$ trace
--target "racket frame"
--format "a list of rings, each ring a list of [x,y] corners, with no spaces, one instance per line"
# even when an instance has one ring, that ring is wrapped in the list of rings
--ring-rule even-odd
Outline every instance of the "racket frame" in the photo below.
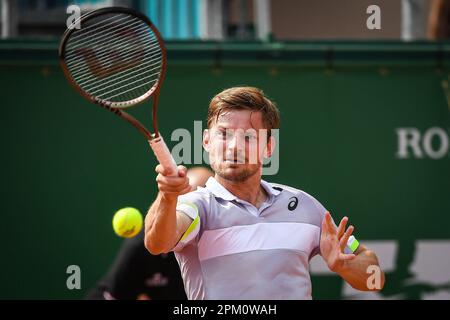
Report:
[[[58,51],[60,65],[66,77],[77,92],[92,103],[97,104],[106,109],[122,117],[134,126],[150,140],[159,136],[157,120],[158,99],[160,92],[161,86],[164,80],[167,66],[167,52],[160,33],[151,21],[143,14],[132,9],[123,7],[108,7],[88,12],[80,17],[71,24],[71,26],[79,25],[82,26],[84,22],[104,14],[112,14],[116,13],[134,16],[145,22],[155,35],[161,50],[162,61],[161,64],[161,71],[156,85],[151,88],[150,90],[140,97],[130,101],[118,103],[102,100],[87,94],[76,82],[72,76],[65,62],[65,49],[68,41],[73,32],[80,30],[75,28],[68,28],[64,33]],[[148,100],[153,95],[153,110],[152,114],[154,134],[152,134],[136,119],[122,110],[122,109],[138,105]]]
[[[79,25],[83,27],[83,23],[101,15],[108,14],[125,14],[136,17],[145,22],[154,34],[158,42],[161,52],[162,59],[161,66],[161,71],[156,85],[143,95],[130,101],[118,103],[103,100],[92,96],[86,93],[76,82],[72,76],[65,62],[66,45],[72,33],[80,29],[69,27],[64,33],[58,51],[59,61],[64,74],[72,86],[79,94],[92,103],[96,104],[121,117],[135,127],[140,133],[146,137],[158,160],[162,164],[164,168],[171,169],[171,175],[177,175],[177,169],[176,164],[159,132],[157,120],[158,100],[160,92],[161,86],[164,80],[167,66],[167,52],[160,33],[151,21],[143,14],[132,9],[123,7],[106,7],[86,13],[74,21],[71,26]],[[154,133],[151,133],[142,123],[125,111],[123,109],[141,104],[150,99],[148,98],[153,97],[152,120]]]

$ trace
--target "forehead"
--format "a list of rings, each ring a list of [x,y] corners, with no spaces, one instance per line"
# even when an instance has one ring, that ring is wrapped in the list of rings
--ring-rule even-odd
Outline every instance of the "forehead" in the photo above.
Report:
[[[249,128],[259,129],[264,128],[264,122],[263,124],[262,114],[260,111],[242,110],[229,110],[220,114],[217,119],[212,125],[214,127],[219,127],[235,129],[251,129]]]

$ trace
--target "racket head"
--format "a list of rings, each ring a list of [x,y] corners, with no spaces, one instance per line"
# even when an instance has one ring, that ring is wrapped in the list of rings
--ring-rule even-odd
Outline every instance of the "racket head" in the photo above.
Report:
[[[145,101],[153,95],[158,95],[165,76],[167,63],[165,46],[159,31],[146,16],[132,9],[121,7],[108,7],[88,12],[72,23],[63,36],[59,48],[59,58],[62,69],[66,77],[74,88],[84,97],[90,101],[105,107],[121,109],[133,106]],[[154,114],[158,106],[154,104]],[[74,28],[79,23],[80,29]]]

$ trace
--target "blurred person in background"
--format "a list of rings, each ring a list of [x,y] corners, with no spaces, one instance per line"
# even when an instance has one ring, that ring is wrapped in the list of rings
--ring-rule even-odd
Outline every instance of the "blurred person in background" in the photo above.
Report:
[[[427,25],[427,0],[402,0],[402,39],[406,41],[422,40],[426,39],[427,33],[426,27]]]
[[[450,1],[446,0],[431,0],[430,7],[428,22],[428,26],[427,35],[430,40],[442,40],[450,38]]]

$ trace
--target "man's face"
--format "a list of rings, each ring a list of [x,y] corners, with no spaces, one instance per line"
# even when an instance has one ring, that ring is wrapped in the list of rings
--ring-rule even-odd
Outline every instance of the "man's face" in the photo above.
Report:
[[[268,131],[264,126],[261,113],[248,110],[231,110],[223,113],[214,121],[209,129],[204,131],[203,143],[205,148],[209,153],[210,164],[213,170],[220,176],[225,179],[232,181],[245,181],[250,177],[257,173],[261,174],[263,159],[265,152],[270,156],[270,151],[273,144],[272,138],[268,144],[267,141]]]

